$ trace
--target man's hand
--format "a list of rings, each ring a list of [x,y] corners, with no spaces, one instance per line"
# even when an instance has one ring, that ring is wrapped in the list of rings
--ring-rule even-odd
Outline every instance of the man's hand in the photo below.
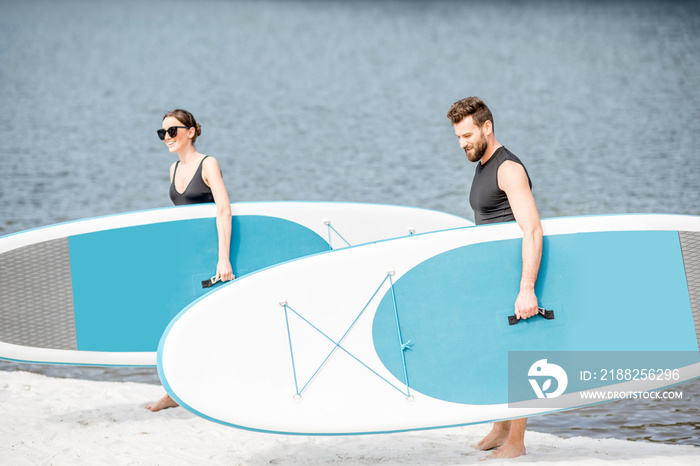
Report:
[[[516,300],[515,307],[515,315],[520,319],[526,319],[535,315],[538,313],[538,300],[533,290],[521,290]]]

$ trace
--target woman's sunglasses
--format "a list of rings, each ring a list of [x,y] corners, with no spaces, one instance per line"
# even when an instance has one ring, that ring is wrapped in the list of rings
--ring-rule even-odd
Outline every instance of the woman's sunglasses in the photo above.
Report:
[[[178,129],[179,128],[183,128],[188,129],[191,127],[183,126],[172,126],[167,129],[168,130],[162,129],[158,129],[157,132],[158,135],[161,140],[165,139],[166,132],[171,138],[173,138],[177,135]]]

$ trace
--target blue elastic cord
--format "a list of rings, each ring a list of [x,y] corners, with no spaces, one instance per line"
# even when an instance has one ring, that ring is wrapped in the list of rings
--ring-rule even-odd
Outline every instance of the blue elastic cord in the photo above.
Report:
[[[396,301],[395,293],[393,284],[393,280],[391,279],[391,275],[389,275],[390,283],[396,323],[396,326],[400,349],[402,361],[404,376],[404,381],[408,391],[407,396],[410,396],[410,388],[407,373],[407,369],[405,357],[405,351],[410,348],[410,340],[404,344],[400,327],[399,316]]]
[[[288,337],[292,366],[294,377],[295,386],[296,394],[300,396],[300,391],[299,393],[297,378],[295,364],[293,351],[292,347],[291,334],[289,326],[289,322],[287,309],[287,305],[285,303],[284,307],[285,311],[285,317],[287,329]]]
[[[339,238],[348,246],[351,246],[351,244],[331,225],[329,221],[327,224],[328,228],[328,242],[330,247],[331,241],[331,230],[336,233]],[[332,246],[331,249],[333,249]]]
[[[384,284],[391,276],[389,273],[384,279],[372,296],[337,343],[331,338],[286,303],[284,304],[288,335],[290,346],[290,352],[292,352],[292,369],[294,373],[295,387],[298,396],[302,393],[316,376],[336,350],[340,349],[382,380],[406,396],[410,396],[410,390],[408,393],[397,387],[343,347],[341,344],[343,340],[354,326]],[[297,381],[297,377],[291,342],[291,333],[289,327],[289,321],[287,315],[287,309],[290,310],[321,335],[334,344],[333,348],[326,357],[303,387],[299,391]],[[404,344],[400,341],[403,356],[403,350],[408,348],[408,343]],[[406,377],[406,368],[404,359],[404,373]],[[393,283],[392,286],[392,296],[393,294]],[[394,303],[395,311],[396,313],[396,306]]]

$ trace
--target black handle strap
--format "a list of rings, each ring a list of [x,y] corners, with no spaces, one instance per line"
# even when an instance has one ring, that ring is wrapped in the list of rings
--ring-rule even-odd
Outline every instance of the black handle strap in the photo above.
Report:
[[[202,286],[202,288],[207,288],[211,287],[215,284],[220,281],[220,279],[219,275],[217,275],[209,279],[205,280],[201,282]],[[233,279],[235,280],[236,276],[234,275]]]
[[[546,319],[548,320],[552,320],[555,318],[554,315],[554,311],[552,310],[547,310],[541,307],[538,307],[538,314],[542,316]],[[512,316],[508,316],[508,319],[509,325],[513,325],[517,324],[520,320],[519,318],[514,315],[510,315]]]
[[[208,288],[212,286],[219,281],[219,276],[217,275],[209,279],[202,281],[202,288]]]

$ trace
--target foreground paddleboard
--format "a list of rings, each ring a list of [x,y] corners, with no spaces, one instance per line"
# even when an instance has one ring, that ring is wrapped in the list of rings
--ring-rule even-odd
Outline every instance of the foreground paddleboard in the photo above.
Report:
[[[28,362],[109,365],[155,365],[158,342],[168,323],[183,307],[214,288],[203,288],[202,283],[214,276],[218,254],[214,204],[168,208],[82,220],[0,237],[0,358]],[[294,202],[232,203],[232,240],[230,254],[234,274],[238,277],[292,259],[351,245],[472,224],[467,220],[445,213],[410,207],[352,203]]]
[[[443,427],[521,417],[583,406],[680,383],[700,376],[697,323],[700,319],[700,217],[664,215],[625,215],[544,220],[544,250],[537,288],[540,305],[550,312],[517,323],[512,317],[521,271],[521,232],[515,223],[455,229],[365,245],[296,260],[242,278],[192,303],[171,322],[160,343],[157,362],[162,383],[173,398],[196,414],[227,425],[260,431],[300,434],[345,434],[391,432]],[[582,395],[602,391],[605,397],[593,398]]]

